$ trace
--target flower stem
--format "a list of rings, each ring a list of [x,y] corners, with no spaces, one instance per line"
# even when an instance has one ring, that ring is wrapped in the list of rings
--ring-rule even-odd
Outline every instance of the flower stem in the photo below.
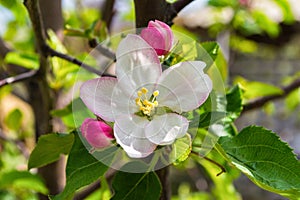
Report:
[[[204,159],[215,165],[221,169],[221,171],[215,176],[218,176],[222,174],[222,173],[226,173],[226,171],[225,167],[220,164],[217,162],[205,156],[203,156],[199,154],[196,152],[192,151],[191,153]]]

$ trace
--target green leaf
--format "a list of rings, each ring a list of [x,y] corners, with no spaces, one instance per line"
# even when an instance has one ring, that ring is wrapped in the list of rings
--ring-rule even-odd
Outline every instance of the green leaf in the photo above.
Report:
[[[19,131],[22,123],[22,119],[23,115],[21,111],[19,110],[21,109],[15,109],[10,112],[9,113],[5,118],[5,125],[10,129],[17,131]]]
[[[286,108],[290,111],[294,111],[295,110],[298,105],[299,107],[300,101],[300,88],[299,88],[295,90],[288,95],[285,99],[285,104]]]
[[[172,145],[172,150],[170,154],[170,158],[171,162],[175,165],[177,165],[186,160],[188,157],[191,151],[191,147],[192,143],[191,140],[191,136],[188,134],[185,135],[185,136],[176,140]]]
[[[286,23],[290,24],[295,21],[295,17],[294,17],[290,2],[287,0],[276,0],[272,2],[276,3],[279,7],[280,7],[283,15],[283,21]]]
[[[231,122],[238,118],[243,108],[242,92],[241,88],[237,85],[235,86],[229,90],[229,91],[226,95],[227,104],[226,105],[226,109],[227,115],[226,117],[230,118]]]
[[[210,5],[216,7],[228,7],[226,6],[235,7],[237,5],[237,1],[233,0],[209,0],[208,3]]]
[[[28,169],[44,166],[55,161],[59,159],[61,154],[67,154],[69,153],[73,143],[74,139],[74,135],[72,134],[67,134],[51,133],[53,134],[48,134],[40,136],[37,144],[35,148],[32,152],[29,159],[28,164]]]
[[[108,167],[100,162],[93,156],[91,155],[83,144],[78,134],[74,132],[75,138],[74,143],[70,152],[67,163],[66,170],[66,185],[63,192],[51,198],[54,200],[71,199],[75,191],[82,187],[92,183],[100,178],[107,171]]]
[[[279,26],[276,22],[271,20],[265,13],[257,10],[251,12],[252,16],[253,17],[255,21],[261,29],[265,31],[270,37],[274,37],[273,38],[278,36],[280,31],[280,27]]]
[[[160,196],[161,190],[161,185],[159,180],[157,176],[154,172],[148,172],[144,174],[142,173],[130,173],[124,172],[128,168],[130,169],[142,164],[143,163],[137,162],[132,162],[127,164],[120,169],[115,176],[113,181],[112,186],[116,194],[112,198],[112,200],[158,200]]]
[[[41,178],[36,175],[34,175],[27,171],[18,171],[14,170],[16,171],[12,171],[1,174],[0,181],[0,188],[10,188],[12,187],[18,189],[24,190],[24,189],[28,190],[32,190],[40,193],[45,194],[49,193],[47,188],[44,184]]]
[[[274,192],[291,199],[297,199],[300,195],[300,163],[296,158],[291,149],[286,143],[282,142],[278,136],[274,133],[261,127],[251,126],[244,129],[236,136],[232,138],[228,137],[222,137],[219,139],[219,143],[232,163],[234,165],[251,179],[257,185],[267,190]]]
[[[281,94],[283,93],[282,89],[272,85],[265,83],[253,81],[249,81],[241,77],[237,77],[234,82],[239,84],[239,85],[243,91],[244,91],[243,96],[245,99],[251,99],[266,96]]]
[[[80,98],[76,98],[65,107],[61,109],[57,110],[53,110],[51,111],[51,115],[56,117],[60,117],[65,125],[68,127],[73,129],[77,127],[82,124],[83,121],[87,118],[94,118],[95,116],[91,111],[87,109],[85,105]]]
[[[8,64],[12,64],[16,65],[29,69],[38,69],[39,67],[39,62],[38,57],[37,55],[33,53],[23,52],[16,52],[12,51],[12,52],[7,53],[4,59],[4,61]]]
[[[214,88],[217,89],[217,87],[220,91],[224,91],[224,85],[223,83],[227,81],[228,75],[227,62],[218,43],[216,42],[204,42],[197,46],[197,55],[198,53],[196,60],[201,60],[205,62],[206,63],[206,67],[205,69],[210,76],[213,82]]]

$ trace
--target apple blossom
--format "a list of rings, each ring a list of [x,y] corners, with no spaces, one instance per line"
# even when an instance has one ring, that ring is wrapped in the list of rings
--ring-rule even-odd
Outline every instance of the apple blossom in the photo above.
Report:
[[[138,35],[129,34],[119,44],[116,54],[116,78],[112,77],[102,77],[90,80],[86,82],[81,86],[80,93],[80,97],[88,108],[99,117],[106,121],[114,122],[114,134],[116,141],[125,151],[130,157],[139,158],[148,156],[155,150],[158,145],[168,145],[173,143],[176,139],[184,136],[188,129],[189,123],[187,119],[179,114],[198,108],[207,98],[212,88],[212,83],[209,77],[203,71],[205,63],[201,61],[191,61],[179,63],[163,71],[157,55],[154,49]]]
[[[96,149],[104,148],[109,146],[113,143],[110,142],[114,139],[113,132],[113,131],[111,127],[105,123],[101,121],[99,121],[95,119],[88,118],[86,119],[85,119],[81,127],[81,132],[83,136],[92,147]]]
[[[160,20],[157,20],[153,21],[149,21],[148,25],[149,26],[141,31],[141,36],[149,45],[153,47],[158,55],[163,55],[167,54],[172,47],[173,41],[173,33],[169,26],[163,22],[159,21]]]

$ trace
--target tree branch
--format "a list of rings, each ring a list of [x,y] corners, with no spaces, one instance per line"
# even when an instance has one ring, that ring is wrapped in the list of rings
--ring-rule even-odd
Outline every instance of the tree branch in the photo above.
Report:
[[[112,19],[115,13],[114,9],[115,1],[116,0],[106,0],[102,9],[101,8],[102,12],[102,20],[106,22],[106,26],[108,30],[109,31],[110,31],[110,27]]]
[[[98,75],[101,75],[101,72],[86,64],[75,58],[65,54],[58,52],[57,51],[53,49],[48,46],[47,45],[47,49],[46,50],[48,55],[52,57],[58,57],[65,60],[82,67],[83,68],[89,71]]]
[[[2,80],[0,80],[0,87],[13,83],[14,83],[26,80],[34,76],[37,72],[37,70],[30,70],[30,71],[23,73],[13,77],[9,77]]]
[[[263,106],[267,103],[271,101],[272,101],[286,97],[289,94],[296,89],[300,87],[300,79],[296,79],[295,81],[290,84],[286,86],[281,88],[283,92],[282,94],[278,94],[269,96],[264,96],[266,97],[259,98],[248,103],[244,105],[244,108],[242,112],[243,113],[247,112],[247,111],[262,107]]]
[[[39,7],[38,0],[24,0],[24,4],[28,11],[32,26],[34,31],[35,37],[37,43],[36,47],[37,47],[39,53],[45,57],[47,57],[46,53],[44,50],[44,49],[46,45],[46,34],[44,30],[44,26],[41,20],[41,15],[42,17]]]
[[[173,19],[177,16],[178,12],[194,0],[179,0],[174,3],[169,3],[165,0],[134,0],[135,5],[136,17],[136,27],[139,28],[146,27],[149,21],[152,20],[157,19],[163,21],[169,25],[173,25]]]
[[[97,44],[97,40],[96,39],[93,39],[89,40],[89,46],[92,48],[94,48],[103,55],[110,59],[115,61],[116,60],[116,56],[114,52],[110,51],[109,49],[104,47],[98,43]]]

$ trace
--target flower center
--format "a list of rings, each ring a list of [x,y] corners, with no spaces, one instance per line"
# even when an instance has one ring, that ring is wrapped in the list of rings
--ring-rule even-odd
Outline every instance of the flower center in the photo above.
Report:
[[[155,109],[158,105],[158,101],[157,103],[156,98],[159,94],[159,91],[157,90],[153,92],[150,98],[149,99],[147,95],[148,91],[147,89],[143,87],[137,92],[138,98],[135,99],[137,107],[138,106],[139,106],[139,110],[145,115],[150,116],[151,114]]]

